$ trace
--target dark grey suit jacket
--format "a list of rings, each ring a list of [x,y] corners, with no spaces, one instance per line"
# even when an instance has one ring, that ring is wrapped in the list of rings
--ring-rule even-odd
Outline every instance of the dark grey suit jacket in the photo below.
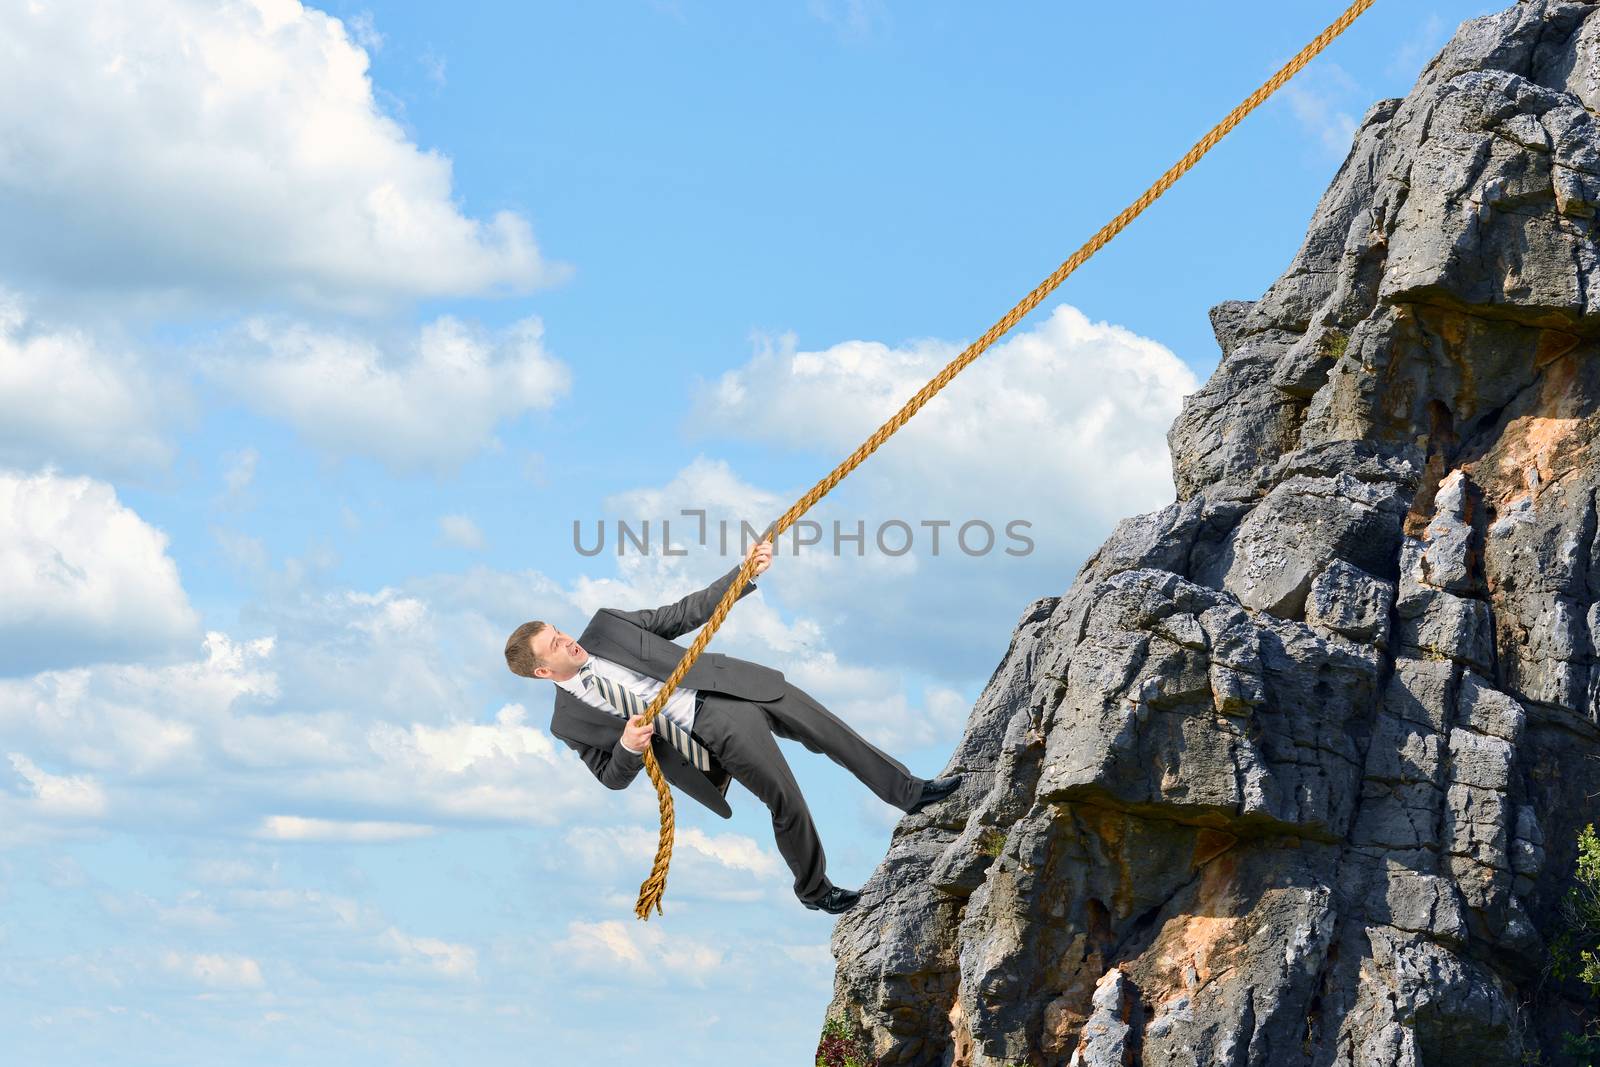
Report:
[[[708,586],[674,603],[650,610],[628,611],[603,607],[591,619],[577,640],[586,650],[663,682],[689,650],[672,640],[704,625],[738,572],[737,566]],[[621,746],[623,718],[593,707],[557,685],[550,732],[574,748],[600,782],[612,789],[627,788],[643,766],[643,758]],[[706,650],[680,681],[682,687],[759,701],[780,699],[786,683],[781,672],[759,664]],[[732,817],[725,795],[731,776],[712,756],[710,775],[698,770],[659,734],[650,742],[665,779],[724,818]],[[757,588],[751,580],[739,594],[741,598]]]

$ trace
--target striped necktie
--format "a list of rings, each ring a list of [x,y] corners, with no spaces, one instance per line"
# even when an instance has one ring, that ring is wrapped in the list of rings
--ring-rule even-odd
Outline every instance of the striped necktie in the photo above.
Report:
[[[579,671],[584,687],[596,689],[604,700],[618,714],[626,720],[644,714],[645,706],[633,692],[594,671],[592,663],[586,662]],[[652,721],[654,733],[664,738],[695,767],[703,772],[710,772],[710,760],[706,749],[687,732],[667,717],[663,709]]]

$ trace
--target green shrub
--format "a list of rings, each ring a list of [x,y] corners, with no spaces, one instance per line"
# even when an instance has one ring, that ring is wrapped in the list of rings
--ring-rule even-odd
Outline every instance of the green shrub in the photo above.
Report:
[[[1600,835],[1596,834],[1593,824],[1589,824],[1579,833],[1577,862],[1573,882],[1562,902],[1561,913],[1564,928],[1551,944],[1552,975],[1559,979],[1575,978],[1584,983],[1593,997],[1600,1001]]]
[[[1349,341],[1349,334],[1343,331],[1334,331],[1325,344],[1325,351],[1329,357],[1335,360],[1342,358],[1347,350]]]
[[[1600,1003],[1600,839],[1592,823],[1578,834],[1578,853],[1573,882],[1563,899],[1560,910],[1563,929],[1551,942],[1549,972],[1559,980],[1576,979],[1585,985],[1591,997]],[[1564,1053],[1592,1067],[1600,1061],[1600,1020],[1588,1024],[1580,1033],[1564,1035]]]
[[[843,1018],[831,1018],[826,1021],[816,1054],[816,1067],[879,1067],[877,1059],[871,1055],[862,1037],[854,1033]]]

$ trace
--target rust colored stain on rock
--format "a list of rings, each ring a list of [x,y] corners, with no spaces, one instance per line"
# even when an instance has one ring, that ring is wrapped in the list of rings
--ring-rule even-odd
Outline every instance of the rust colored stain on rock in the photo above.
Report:
[[[1580,370],[1583,356],[1571,351],[1553,357],[1543,370],[1532,410],[1514,416],[1482,458],[1464,468],[1482,488],[1495,510],[1502,513],[1525,499],[1535,500],[1553,485],[1591,464],[1591,447],[1595,434],[1593,397],[1587,396]]]

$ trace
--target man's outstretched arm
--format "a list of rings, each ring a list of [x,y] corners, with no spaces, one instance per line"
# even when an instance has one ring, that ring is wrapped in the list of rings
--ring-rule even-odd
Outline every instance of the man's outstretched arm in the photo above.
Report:
[[[609,609],[618,615],[670,640],[703,626],[738,573],[740,567],[736,566],[703,589],[688,595],[676,602],[658,608],[632,611]],[[761,542],[752,548],[751,555],[759,555],[765,561],[770,561],[770,542]],[[739,593],[740,598],[755,590],[757,585],[751,579]],[[758,563],[754,573],[760,574],[770,562]]]
[[[635,753],[623,746],[621,738],[608,750],[582,744],[563,738],[566,743],[576,751],[598,780],[609,789],[620,790],[629,786],[643,766],[643,753]]]

